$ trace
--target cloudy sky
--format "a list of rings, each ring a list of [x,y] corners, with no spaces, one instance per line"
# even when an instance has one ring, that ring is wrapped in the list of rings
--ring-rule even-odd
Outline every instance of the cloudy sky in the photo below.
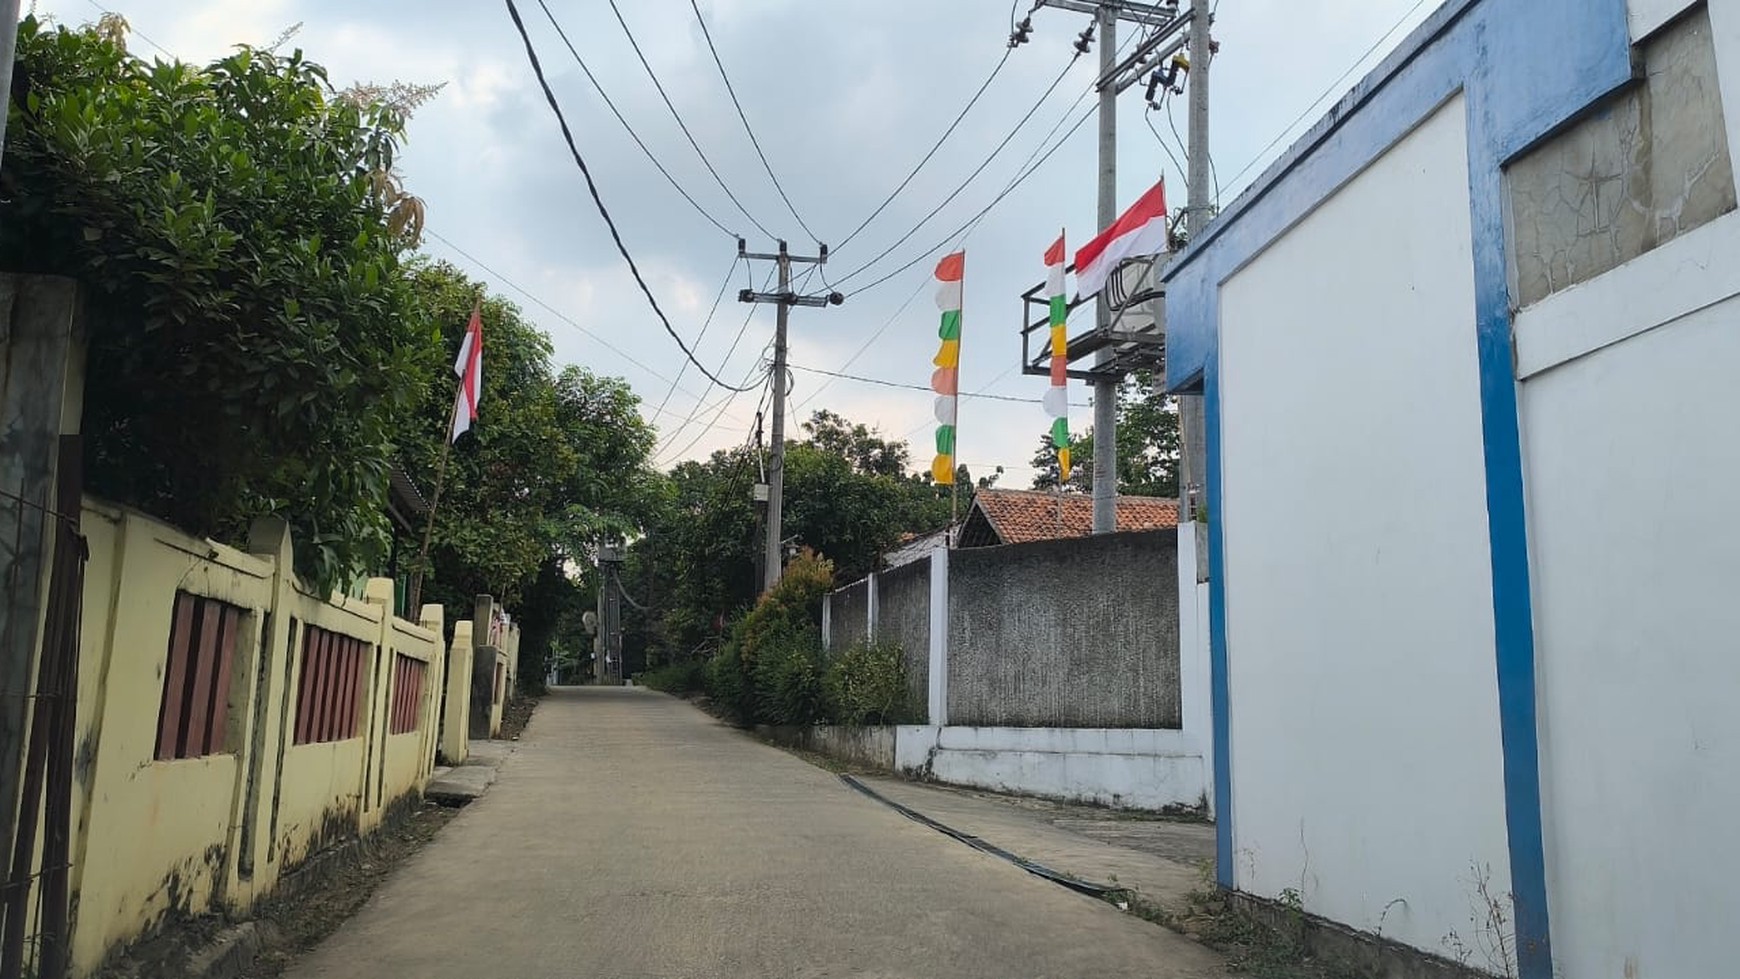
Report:
[[[922,260],[872,288],[875,279],[940,247],[1005,187],[1060,119],[1065,130],[1090,109],[1094,57],[1080,58],[984,172],[884,259],[854,273],[914,229],[979,166],[1067,65],[1087,16],[1049,9],[1035,12],[1033,41],[1015,51],[976,107],[922,172],[857,238],[845,239],[919,160],[1005,52],[1010,0],[699,0],[700,7],[755,132],[802,221],[835,249],[825,277],[849,297],[842,307],[793,311],[790,363],[916,385],[929,383],[937,317],[927,284],[935,260]],[[402,161],[408,187],[428,201],[431,254],[452,260],[522,306],[554,338],[558,359],[629,380],[661,434],[661,465],[742,442],[753,428],[758,391],[732,397],[691,368],[644,303],[588,198],[502,2],[471,0],[38,0],[38,12],[81,23],[114,8],[131,22],[135,53],[207,61],[237,43],[263,44],[298,22],[297,44],[341,85],[351,80],[446,82],[445,91],[414,117]],[[606,92],[679,184],[725,227],[748,238],[752,251],[773,249],[751,218],[807,255],[815,246],[773,188],[735,114],[687,0],[617,0],[629,27],[700,147],[745,210],[736,208],[677,127],[605,0],[545,0]],[[736,243],[684,201],[654,169],[602,102],[534,0],[518,2],[607,206],[673,323],[714,373],[736,383],[753,376],[773,336],[772,308],[738,305],[734,292],[771,267],[735,265]],[[1027,486],[1034,447],[1049,424],[1037,401],[1047,381],[1019,372],[1020,293],[1043,278],[1041,253],[1064,227],[1074,248],[1095,232],[1095,126],[1090,119],[968,235],[961,389],[1036,399],[1033,404],[963,399],[960,458],[979,476],[1001,464],[1006,486]],[[1328,105],[1289,128],[1327,89],[1339,96],[1436,6],[1429,0],[1230,0],[1217,12],[1212,151],[1227,202]],[[795,418],[823,406],[913,442],[915,465],[929,466],[930,395],[793,371]],[[1125,207],[1164,173],[1181,206],[1185,181],[1165,149],[1183,159],[1165,110],[1148,115],[1135,88],[1120,100],[1119,203]],[[729,275],[730,289],[709,325],[708,312]],[[1074,408],[1071,426],[1079,432],[1091,414]],[[1186,114],[1181,99],[1174,118],[1183,134]]]

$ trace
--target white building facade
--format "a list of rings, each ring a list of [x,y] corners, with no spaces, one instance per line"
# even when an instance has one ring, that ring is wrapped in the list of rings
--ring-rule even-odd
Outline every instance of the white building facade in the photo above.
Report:
[[[1740,136],[1740,0],[1450,0],[1168,267],[1168,388],[1204,396],[1208,422],[1206,623],[1185,623],[1208,635],[1220,883],[1263,898],[1300,901],[1308,912],[1498,974],[1676,979],[1732,973],[1725,924],[1740,919],[1740,849],[1727,840],[1740,800],[1740,600],[1740,489],[1740,226],[1733,147]],[[1181,574],[1181,608],[1199,609],[1196,582]]]

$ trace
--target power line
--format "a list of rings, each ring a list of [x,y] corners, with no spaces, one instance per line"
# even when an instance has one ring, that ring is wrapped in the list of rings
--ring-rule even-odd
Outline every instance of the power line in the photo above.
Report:
[[[946,197],[906,233],[873,258],[844,275],[838,282],[842,286],[886,257],[907,241],[933,219],[985,170],[1026,124],[1055,90],[1080,56],[1079,50],[1071,58],[1035,102],[981,163]]]
[[[918,254],[909,261],[867,284],[857,288],[850,294],[855,297],[886,282],[932,255],[964,233],[968,232],[991,210],[1044,164],[1097,110],[1092,108],[1083,114],[1067,132],[1030,167],[1019,175],[1001,192],[989,202],[967,222],[927,250]]]
[[[1035,172],[1092,116],[1095,110],[1091,108],[1074,123],[1057,142],[1046,149],[1046,145],[1088,96],[1093,94],[1097,81],[1097,75],[1067,108],[1017,169],[1017,173],[997,196],[965,223],[929,249],[919,254],[903,265],[851,293],[856,296],[889,280],[959,238],[964,241],[989,212]],[[1120,46],[1117,53],[1121,54],[1136,41],[1138,35],[1131,33]]]
[[[717,219],[690,194],[675,178],[646,144],[606,92],[550,9],[546,0],[538,0],[547,17],[594,90],[641,151],[671,186],[705,219],[720,231],[733,237],[739,236]]]
[[[878,206],[835,248],[836,252],[852,241],[862,231],[900,194],[939,150],[977,103],[1008,61],[1014,49],[1006,47],[1001,57],[971,98],[925,154]]]
[[[536,52],[514,0],[506,0],[508,11],[523,41],[529,61],[547,101],[557,118],[565,141],[586,182],[588,191],[614,242],[649,305],[667,332],[682,350],[685,355],[713,384],[730,389],[738,389],[720,379],[710,370],[699,362],[667,318],[634,261],[604,203],[590,171],[578,149],[572,133],[554,93],[549,85]]]
[[[609,5],[642,66],[687,140],[726,195],[746,218],[767,237],[777,237],[767,230],[745,207],[726,183],[700,146],[673,103],[654,70],[646,58],[633,33],[622,14],[616,0],[608,0]]]
[[[885,387],[934,393],[930,386],[895,381],[793,364],[788,364],[789,369],[845,380]],[[983,393],[972,393],[962,392],[960,397],[1028,404],[1042,404],[1042,399]],[[1090,407],[1085,404],[1077,404],[1073,407]]]
[[[742,259],[734,259],[713,301],[710,309],[695,339],[695,345],[699,347],[716,315],[721,302],[730,285],[738,263]],[[686,360],[680,367],[675,379],[671,383],[654,414],[651,423],[655,425],[689,365]]]
[[[917,286],[901,305],[879,326],[841,366],[841,370],[848,368],[860,358],[905,311],[930,282],[928,277],[919,282]],[[816,389],[793,407],[795,411],[814,401],[832,382],[828,381],[819,385]]]
[[[659,446],[654,455],[659,456],[694,419],[703,409],[701,399],[697,399],[682,423],[661,438]],[[757,307],[751,306],[721,363],[721,371],[729,363],[753,319]],[[724,408],[720,407],[714,418],[703,431],[703,434],[717,424],[719,416],[723,414]],[[727,406],[739,392],[733,391],[731,396],[718,404]],[[763,290],[771,283],[774,273],[770,272],[763,284]],[[749,280],[753,287],[753,278]]]
[[[720,417],[728,406],[742,391],[734,391],[715,406],[717,409],[714,416],[707,425],[679,450],[670,456],[672,460],[679,461],[703,438],[716,427]],[[763,401],[767,392],[771,390],[772,376],[770,372],[763,383]],[[758,405],[757,416],[761,415],[761,410]]]
[[[1227,183],[1235,184],[1292,131],[1293,127],[1306,118],[1327,98],[1336,92],[1349,76],[1400,29],[1427,0],[1417,0],[1414,4],[1380,37],[1362,54],[1272,140],[1236,173]]]
[[[700,26],[708,48],[747,135],[772,183],[787,208],[804,232],[816,241],[820,240],[799,215],[775,173],[754,132],[724,66],[696,0],[690,0],[691,7]]]

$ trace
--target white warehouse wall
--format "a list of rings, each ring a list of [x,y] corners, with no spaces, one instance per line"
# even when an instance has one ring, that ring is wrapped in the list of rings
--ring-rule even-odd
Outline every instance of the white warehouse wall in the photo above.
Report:
[[[1728,299],[1548,370],[1524,382],[1521,401],[1535,601],[1547,866],[1555,961],[1567,976],[1716,976],[1734,973],[1731,939],[1740,856],[1730,837],[1740,802],[1740,599],[1740,527],[1735,504],[1740,478],[1740,443],[1733,426],[1740,413],[1740,299]],[[1703,255],[1699,238],[1691,236],[1582,285],[1567,298],[1624,308],[1621,297],[1638,289],[1684,290],[1692,277],[1740,294],[1740,272],[1731,249]],[[1519,333],[1551,324],[1553,298],[1518,316]],[[1740,228],[1740,214],[1730,214],[1699,232]],[[1672,281],[1656,281],[1655,268],[1672,268]]]
[[[1233,861],[1238,888],[1274,899],[1295,888],[1310,912],[1441,954],[1451,933],[1469,937],[1478,873],[1499,896],[1509,891],[1477,365],[1465,104],[1457,96],[1221,286],[1222,509],[1227,630]]]

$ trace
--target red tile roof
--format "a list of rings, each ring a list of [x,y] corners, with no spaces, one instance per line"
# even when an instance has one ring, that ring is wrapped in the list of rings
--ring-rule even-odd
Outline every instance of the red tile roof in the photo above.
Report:
[[[974,504],[988,520],[1003,543],[1009,544],[1051,539],[1090,536],[1092,529],[1092,498],[1089,494],[999,489],[982,489],[975,494]],[[1118,496],[1116,528],[1119,532],[1175,528],[1178,524],[1178,502],[1173,499],[1127,496]]]

